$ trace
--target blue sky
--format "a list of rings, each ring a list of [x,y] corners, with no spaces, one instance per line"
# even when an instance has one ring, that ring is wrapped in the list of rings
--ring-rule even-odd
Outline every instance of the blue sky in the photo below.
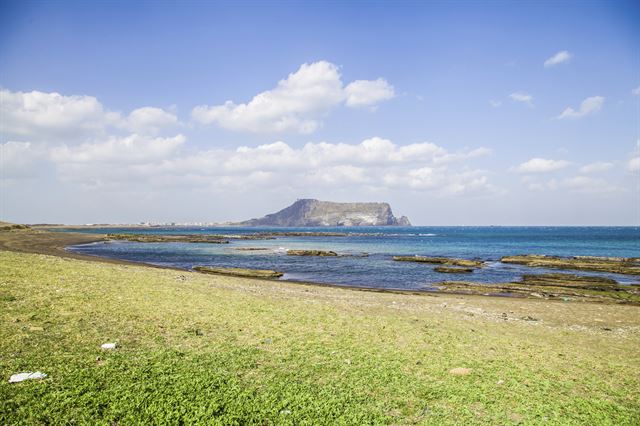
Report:
[[[564,224],[640,224],[640,89],[640,14],[638,2],[432,2],[428,3],[248,2],[209,3],[195,2],[4,2],[0,3],[0,86],[3,90],[0,134],[3,147],[2,218],[6,220],[29,222],[225,221],[262,215],[304,197],[338,200],[387,201],[418,224]],[[256,95],[267,92],[267,101],[245,108]],[[291,81],[278,91],[277,86],[293,75]]]

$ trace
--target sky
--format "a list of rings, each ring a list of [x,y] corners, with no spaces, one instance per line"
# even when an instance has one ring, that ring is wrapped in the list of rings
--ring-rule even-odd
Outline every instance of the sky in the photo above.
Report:
[[[469,1],[443,2],[248,2],[148,1],[136,2],[0,1],[0,220],[24,223],[59,223],[216,222],[243,220],[274,212],[303,197],[332,201],[387,201],[397,216],[406,215],[418,225],[640,225],[640,25],[640,3],[632,1],[485,2]]]

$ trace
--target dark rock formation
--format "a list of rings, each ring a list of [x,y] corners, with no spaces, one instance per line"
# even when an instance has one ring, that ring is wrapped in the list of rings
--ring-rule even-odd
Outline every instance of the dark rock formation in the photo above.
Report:
[[[199,272],[213,274],[258,278],[278,278],[284,275],[282,272],[271,270],[248,269],[242,268],[230,268],[218,267],[196,266],[192,268]]]
[[[237,224],[244,226],[286,226],[295,227],[300,226],[304,227],[309,226],[410,226],[409,220],[405,217],[398,219],[394,216],[389,203],[342,203],[321,201],[313,199],[302,199],[297,201],[290,206],[276,213],[270,214],[258,219],[251,219]]]
[[[323,257],[330,256],[338,256],[337,252],[332,251],[314,250],[288,250],[286,255],[301,256],[325,256]]]
[[[415,256],[394,256],[392,260],[399,261],[425,263],[434,264],[449,265],[467,267],[483,267],[483,261],[451,258],[437,257]]]
[[[109,234],[105,237],[109,240],[123,240],[135,242],[149,243],[168,242],[206,243],[213,244],[227,244],[230,242],[224,239],[220,236],[214,235],[170,235],[148,234]]]
[[[551,273],[552,274],[524,275],[519,282],[486,284],[464,281],[447,281],[439,284],[438,289],[443,292],[467,294],[488,295],[507,295],[518,297],[553,299],[600,302],[609,303],[640,304],[640,290],[630,285],[620,285],[614,280],[602,277],[580,276],[571,274]]]
[[[590,271],[606,272],[635,275],[640,275],[640,259],[636,258],[601,257],[587,256],[579,256],[566,258],[562,257],[530,254],[526,255],[505,256],[500,259],[503,263],[519,264],[534,267],[581,270]]]
[[[454,273],[452,274],[461,273],[471,273],[473,272],[473,268],[461,267],[455,267],[439,266],[434,268],[434,271],[440,273]]]

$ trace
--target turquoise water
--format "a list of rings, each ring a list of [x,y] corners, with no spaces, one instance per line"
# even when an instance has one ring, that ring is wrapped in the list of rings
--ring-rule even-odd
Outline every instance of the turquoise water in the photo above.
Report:
[[[499,263],[500,256],[519,254],[541,254],[565,256],[583,255],[604,256],[640,257],[640,227],[387,227],[293,228],[193,228],[112,228],[84,230],[81,232],[110,233],[190,234],[249,234],[259,232],[310,231],[354,233],[344,237],[281,237],[271,240],[230,240],[231,244],[166,243],[104,242],[71,247],[70,250],[87,254],[189,269],[197,265],[273,269],[285,272],[283,280],[297,280],[330,284],[395,289],[432,289],[434,284],[444,280],[466,280],[489,284],[516,280],[524,273],[559,272]],[[470,274],[442,274],[434,272],[432,265],[392,261],[393,255],[419,255],[456,257],[488,261],[487,266]],[[342,254],[368,253],[369,257],[302,257],[285,255],[287,249],[311,249],[332,250]],[[584,275],[597,275],[611,277],[622,283],[640,283],[638,276],[567,271]],[[269,249],[265,251],[237,251],[243,247],[260,247]]]

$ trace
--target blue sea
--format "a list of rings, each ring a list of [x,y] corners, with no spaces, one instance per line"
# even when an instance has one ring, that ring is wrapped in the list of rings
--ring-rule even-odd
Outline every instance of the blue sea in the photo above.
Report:
[[[149,228],[106,228],[81,229],[80,232],[107,233],[182,234],[229,234],[236,235],[263,232],[308,231],[354,233],[347,236],[280,237],[270,240],[230,240],[230,244],[182,243],[142,243],[122,241],[103,242],[69,247],[71,251],[86,254],[188,269],[198,265],[280,270],[285,273],[282,280],[302,281],[347,286],[412,290],[433,290],[435,284],[444,280],[465,280],[488,284],[518,280],[525,273],[560,272],[556,270],[534,269],[522,266],[499,263],[500,256],[519,254],[540,254],[564,256],[587,255],[597,256],[640,257],[640,227],[376,227],[300,228],[228,227],[196,228],[174,227],[164,228],[153,227]],[[433,271],[434,265],[393,261],[393,255],[417,255],[453,257],[488,261],[487,266],[468,274],[443,274]],[[310,249],[331,250],[341,254],[355,256],[326,257],[286,256],[288,249]],[[640,276],[572,271],[565,272],[611,277],[623,284],[640,283]],[[236,248],[259,247],[269,249],[264,251],[241,251]],[[356,256],[368,252],[368,257]]]

